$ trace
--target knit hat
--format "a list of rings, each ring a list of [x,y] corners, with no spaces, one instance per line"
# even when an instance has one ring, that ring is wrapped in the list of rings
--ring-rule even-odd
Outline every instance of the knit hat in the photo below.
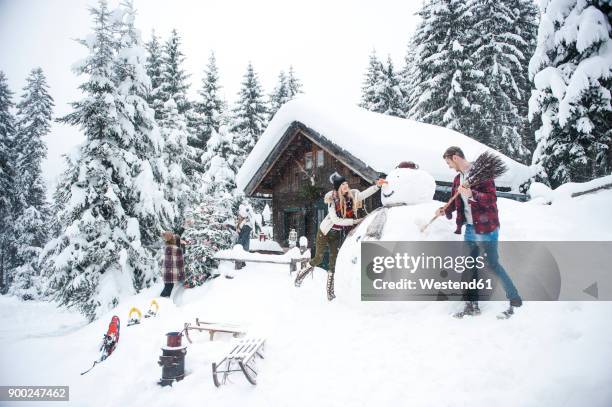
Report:
[[[329,177],[330,181],[334,186],[334,190],[338,190],[343,183],[346,182],[346,178],[336,172],[335,172]]]
[[[411,161],[403,161],[395,168],[402,168],[417,169],[419,168],[418,164],[415,163]]]

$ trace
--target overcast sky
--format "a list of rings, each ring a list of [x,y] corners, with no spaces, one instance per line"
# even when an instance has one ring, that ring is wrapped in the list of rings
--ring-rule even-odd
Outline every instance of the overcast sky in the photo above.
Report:
[[[229,103],[233,103],[248,61],[252,61],[267,95],[272,91],[280,70],[287,70],[291,64],[303,83],[305,92],[312,96],[355,103],[359,101],[361,84],[370,52],[375,48],[380,58],[392,57],[396,67],[403,65],[407,44],[418,20],[416,14],[423,0],[381,0],[373,1],[351,0],[250,0],[238,1],[206,0],[194,1],[134,0],[137,12],[136,25],[142,31],[143,39],[148,41],[152,28],[163,38],[167,37],[172,28],[176,28],[181,36],[186,57],[185,68],[191,76],[191,97],[195,97],[210,52],[215,50],[224,94]],[[87,8],[96,1],[77,0],[0,0],[0,70],[4,71],[17,101],[31,69],[40,65],[46,74],[55,103],[55,117],[71,111],[68,103],[79,99],[78,85],[84,80],[72,74],[71,66],[76,60],[85,56],[85,49],[72,39],[86,36],[91,30],[92,23]],[[47,140],[49,155],[44,165],[45,176],[51,187],[63,166],[62,155],[84,140],[77,128],[55,123]],[[109,5],[114,8],[120,0],[109,0]]]

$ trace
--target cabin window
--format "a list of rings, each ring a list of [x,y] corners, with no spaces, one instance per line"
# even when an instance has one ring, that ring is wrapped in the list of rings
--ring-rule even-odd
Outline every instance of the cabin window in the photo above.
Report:
[[[316,163],[317,167],[323,167],[324,165],[324,151],[322,150],[317,150],[316,155]]]
[[[306,170],[311,170],[313,167],[313,156],[312,152],[308,152],[306,153],[305,154],[305,159],[304,157],[305,164],[304,166]]]

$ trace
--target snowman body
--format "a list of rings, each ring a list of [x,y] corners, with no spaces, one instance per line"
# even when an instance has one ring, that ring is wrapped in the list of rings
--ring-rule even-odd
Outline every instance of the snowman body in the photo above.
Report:
[[[435,181],[429,173],[420,169],[398,168],[389,173],[386,179],[387,183],[381,189],[381,199],[383,206],[370,213],[346,238],[338,254],[336,265],[336,294],[345,300],[353,302],[361,300],[360,276],[361,266],[361,243],[365,241],[409,241],[432,240],[458,240],[460,237],[452,233],[453,229],[451,221],[444,219],[434,223],[428,228],[426,233],[421,233],[421,227],[431,219],[437,209],[444,204],[439,201],[434,201],[433,196],[435,192]]]

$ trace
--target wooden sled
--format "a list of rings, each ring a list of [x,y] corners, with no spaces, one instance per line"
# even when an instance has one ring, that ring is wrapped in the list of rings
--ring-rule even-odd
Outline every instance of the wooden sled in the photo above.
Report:
[[[226,383],[229,375],[234,372],[242,372],[249,383],[256,386],[257,380],[257,372],[255,369],[255,355],[263,359],[263,352],[265,341],[263,338],[244,338],[235,341],[231,346],[231,350],[219,363],[212,363],[212,369],[213,381],[216,387]]]
[[[237,337],[245,334],[245,332],[239,325],[233,324],[222,323],[206,322],[201,321],[196,317],[196,325],[194,326],[189,323],[185,323],[184,328],[184,332],[187,339],[190,343],[193,343],[189,335],[189,330],[206,331],[209,333],[210,342],[214,339],[214,334],[218,332],[227,333],[231,333],[233,337]]]

